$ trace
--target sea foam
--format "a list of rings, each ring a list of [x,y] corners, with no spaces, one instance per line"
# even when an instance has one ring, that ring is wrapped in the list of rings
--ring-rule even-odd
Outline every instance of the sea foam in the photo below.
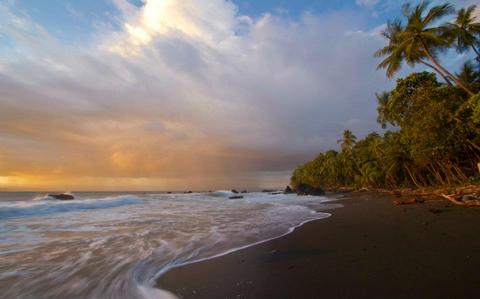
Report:
[[[244,194],[238,199],[228,199],[234,193],[225,189],[213,192],[185,194],[149,194],[123,195],[115,196],[96,193],[74,195],[78,199],[70,201],[58,201],[42,197],[35,200],[10,201],[0,202],[0,268],[11,275],[0,275],[0,299],[15,298],[137,298],[148,299],[153,298],[166,299],[176,298],[174,294],[155,288],[156,282],[166,272],[177,267],[213,258],[288,234],[295,228],[309,221],[325,218],[331,214],[318,212],[330,205],[326,197],[301,197],[291,194],[274,194],[254,192]],[[49,287],[54,280],[57,285],[53,288]]]

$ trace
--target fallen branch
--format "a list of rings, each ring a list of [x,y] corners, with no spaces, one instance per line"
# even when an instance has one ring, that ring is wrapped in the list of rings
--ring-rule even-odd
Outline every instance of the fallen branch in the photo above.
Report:
[[[441,194],[441,196],[445,198],[451,202],[457,205],[468,206],[480,206],[480,200],[466,200],[466,201],[455,198],[455,196],[451,195]]]
[[[394,203],[396,205],[406,205],[419,204],[424,203],[424,200],[419,198],[413,198],[415,199],[405,200],[395,200]]]

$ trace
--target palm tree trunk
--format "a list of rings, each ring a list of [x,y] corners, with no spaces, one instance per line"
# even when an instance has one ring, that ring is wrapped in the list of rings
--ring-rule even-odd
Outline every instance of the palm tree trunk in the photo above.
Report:
[[[438,182],[442,185],[444,185],[444,181],[441,175],[438,171],[433,164],[430,164],[428,167],[430,170],[432,174],[433,174],[437,181]]]
[[[456,166],[458,165],[453,164],[452,166],[455,171],[457,172],[458,176],[460,176],[461,181],[466,181],[468,178],[465,174],[460,167]]]
[[[434,69],[446,82],[447,83],[451,86],[453,85],[446,75],[442,72],[436,67],[433,65],[426,62],[422,60],[420,60],[420,64],[421,63],[425,65],[430,68]]]
[[[465,85],[456,77],[453,75],[447,70],[437,62],[437,61],[433,56],[428,48],[422,40],[421,42],[426,55],[433,64],[439,69],[443,72],[455,82],[457,86],[461,88],[465,91],[471,96],[472,96],[476,95]]]
[[[468,143],[472,146],[477,150],[480,151],[480,146],[477,145],[471,141],[467,139],[467,143]]]
[[[445,165],[443,164],[445,163],[439,162],[439,164],[438,164],[440,168],[440,169],[444,175],[448,185],[452,185],[452,181],[451,180],[448,172]]]
[[[405,168],[411,180],[417,188],[420,188],[421,187],[417,182],[413,174],[407,165],[406,167],[405,165]]]

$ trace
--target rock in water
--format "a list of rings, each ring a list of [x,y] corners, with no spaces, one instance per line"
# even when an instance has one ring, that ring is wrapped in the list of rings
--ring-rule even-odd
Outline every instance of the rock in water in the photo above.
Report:
[[[289,186],[287,186],[284,192],[286,194],[293,194],[294,193],[293,189]]]
[[[229,199],[241,199],[245,197],[242,196],[230,196]]]
[[[305,195],[320,196],[325,195],[325,191],[323,189],[316,187],[311,186],[306,184],[301,184],[297,186],[296,191],[298,195]]]
[[[50,194],[47,196],[54,198],[54,199],[63,200],[73,200],[74,198],[74,196],[69,194]]]
[[[235,194],[238,194],[239,192],[237,190],[233,189],[230,191]]]

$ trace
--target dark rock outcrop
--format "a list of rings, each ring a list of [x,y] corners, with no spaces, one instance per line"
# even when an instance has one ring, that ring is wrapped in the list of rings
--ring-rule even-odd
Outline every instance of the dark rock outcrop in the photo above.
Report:
[[[284,191],[284,194],[293,194],[294,192],[294,190],[289,186],[288,185]]]
[[[239,192],[237,190],[233,189],[230,191],[235,194],[238,194]]]
[[[229,199],[241,199],[245,197],[242,196],[230,196]]]
[[[246,190],[244,190],[240,193],[245,194],[249,192]]]
[[[47,196],[54,198],[54,199],[63,200],[73,200],[74,198],[74,196],[69,194],[50,194]]]
[[[323,189],[316,187],[311,186],[306,184],[299,184],[296,189],[296,193],[299,195],[305,195],[320,196],[325,195],[325,191]]]

